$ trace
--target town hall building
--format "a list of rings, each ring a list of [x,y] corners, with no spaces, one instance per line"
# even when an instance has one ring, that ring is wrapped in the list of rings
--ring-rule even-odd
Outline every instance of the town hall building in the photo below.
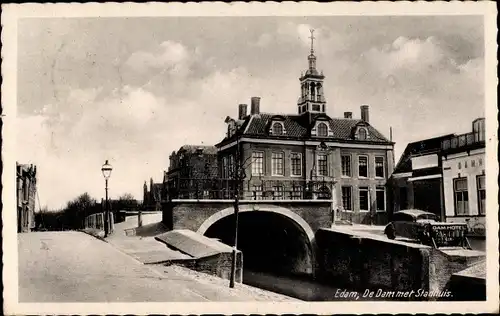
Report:
[[[240,199],[253,200],[282,200],[327,199],[332,201],[332,207],[336,212],[336,219],[344,219],[359,223],[384,223],[387,219],[387,213],[391,209],[386,183],[393,170],[394,164],[394,143],[379,132],[369,121],[369,105],[361,105],[360,118],[353,118],[352,112],[345,112],[343,118],[332,118],[327,113],[328,104],[324,92],[325,75],[317,70],[313,36],[311,36],[311,49],[308,58],[308,68],[299,79],[300,83],[299,98],[295,106],[296,112],[288,114],[261,112],[261,98],[251,97],[250,114],[246,104],[239,104],[237,118],[227,117],[225,121],[228,127],[226,137],[217,144],[219,173],[220,179],[238,179],[241,184]],[[235,189],[228,186],[227,190]]]

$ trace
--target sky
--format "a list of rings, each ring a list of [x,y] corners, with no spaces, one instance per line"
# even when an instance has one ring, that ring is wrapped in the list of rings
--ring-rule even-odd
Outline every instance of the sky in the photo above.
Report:
[[[62,207],[71,199],[86,191],[100,201],[104,194],[104,181],[100,169],[107,158],[114,168],[109,183],[111,199],[129,193],[141,200],[144,181],[160,182],[168,166],[170,153],[185,144],[215,144],[224,138],[226,116],[236,117],[238,103],[249,103],[252,96],[261,96],[261,112],[297,113],[296,103],[300,93],[299,75],[306,70],[310,44],[309,29],[314,28],[317,66],[326,76],[324,87],[328,116],[342,117],[344,111],[352,111],[354,118],[360,118],[360,104],[370,105],[370,123],[387,137],[392,126],[396,162],[408,142],[449,133],[470,132],[472,119],[484,116],[484,36],[482,16],[463,16],[452,16],[214,17],[23,18],[18,22],[17,87],[17,161],[37,165],[39,198],[41,205],[53,210]]]

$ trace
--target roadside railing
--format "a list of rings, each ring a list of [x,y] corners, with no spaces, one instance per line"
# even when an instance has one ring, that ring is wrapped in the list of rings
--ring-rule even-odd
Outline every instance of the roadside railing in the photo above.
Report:
[[[239,183],[239,191],[240,199],[249,200],[292,200],[325,199],[331,199],[331,188],[334,181],[324,180],[244,180]],[[173,199],[233,199],[238,183],[235,179],[204,179],[190,178],[188,179],[179,179],[174,185],[170,185],[167,189],[169,196]]]
[[[101,213],[97,213],[87,216],[84,220],[84,227],[85,229],[89,229],[104,230],[105,220],[105,214],[106,213],[102,212]],[[109,214],[110,219],[109,222],[110,231],[111,233],[114,229],[114,215],[111,211]]]

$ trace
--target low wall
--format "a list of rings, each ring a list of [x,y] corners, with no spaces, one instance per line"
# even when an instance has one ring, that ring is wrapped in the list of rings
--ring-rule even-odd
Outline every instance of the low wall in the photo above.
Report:
[[[95,213],[84,218],[83,224],[83,228],[84,230],[89,229],[98,231],[99,230],[105,231],[105,213]],[[109,224],[108,222],[109,233],[112,233],[114,230],[115,219],[114,215],[111,211],[109,214]]]
[[[359,236],[354,233],[328,229],[321,229],[316,233],[317,255],[317,265],[316,278],[322,282],[326,282],[347,288],[363,291],[368,289],[379,290],[409,292],[413,291],[413,295],[403,299],[418,300],[425,300],[454,299],[449,285],[452,274],[464,269],[483,259],[481,255],[470,255],[470,250],[464,250],[462,255],[458,251],[455,255],[450,255],[440,250],[423,245],[386,239],[382,236],[369,237],[365,235]]]
[[[450,288],[450,282],[452,278],[452,275],[465,269],[485,259],[485,256],[478,256],[450,255],[434,248],[430,250],[429,279],[429,287],[433,290],[438,291],[442,291]]]
[[[396,242],[385,242],[375,239],[353,236],[352,234],[330,230],[320,229],[316,235],[316,241],[318,248],[316,277],[320,280],[361,291],[368,289],[378,289],[408,291],[428,288],[426,272],[428,263],[428,247],[417,245],[408,245]]]
[[[232,253],[219,253],[214,255],[200,258],[195,258],[187,260],[174,260],[163,263],[166,265],[174,264],[188,268],[192,270],[216,276],[225,279],[230,280],[232,263]],[[238,251],[237,256],[235,282],[242,283],[243,279],[243,255],[241,251]]]

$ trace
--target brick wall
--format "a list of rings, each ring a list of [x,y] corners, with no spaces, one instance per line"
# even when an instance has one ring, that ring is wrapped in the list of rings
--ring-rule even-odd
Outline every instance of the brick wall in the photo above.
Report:
[[[175,229],[190,229],[196,232],[206,219],[218,212],[229,207],[233,207],[233,201],[223,202],[200,202],[200,203],[192,202],[183,203],[177,202],[170,204],[166,203],[163,207],[163,221],[168,228]],[[283,207],[298,215],[306,221],[314,232],[320,228],[330,227],[332,224],[332,215],[329,201],[312,203],[305,201],[281,203],[274,201],[268,201],[271,203],[259,204],[259,211],[265,211],[267,205],[271,204],[275,207]],[[252,204],[242,202],[241,205],[245,205]]]
[[[422,290],[437,293],[450,290],[450,280],[452,275],[484,259],[484,256],[449,255],[437,249],[417,244],[413,244],[363,237],[356,237],[348,233],[326,230],[319,230],[316,234],[316,244],[318,248],[316,257],[317,263],[316,277],[322,281],[331,283],[337,286],[342,286],[360,290],[371,289],[384,289],[394,291],[415,291]],[[428,298],[422,297],[417,299],[430,300],[439,300],[438,296]]]
[[[449,283],[453,274],[463,270],[484,259],[482,256],[471,257],[459,256],[451,256],[435,249],[431,249],[429,263],[429,288],[434,291],[441,291],[449,287]]]
[[[407,291],[422,289],[429,289],[426,282],[427,276],[421,268],[425,265],[427,254],[425,248],[417,245],[413,247],[391,242],[383,242],[375,239],[363,238],[356,238],[349,234],[324,230],[319,230],[316,235],[316,241],[318,248],[317,258],[318,266],[316,277],[323,281],[332,283],[337,286],[342,286],[363,291],[367,289],[381,289]]]
[[[182,260],[170,262],[165,263],[168,265],[173,263],[178,265],[183,266],[192,270],[212,275],[225,279],[229,280],[231,275],[232,259],[232,253],[220,253],[215,255],[202,258],[198,258],[190,260]],[[237,255],[236,264],[236,273],[235,280],[237,283],[241,283],[243,279],[243,256],[242,252],[238,251]]]
[[[211,216],[221,210],[233,205],[230,203],[181,203],[183,204],[178,204],[171,207],[172,229],[189,229],[196,232],[203,222]]]

